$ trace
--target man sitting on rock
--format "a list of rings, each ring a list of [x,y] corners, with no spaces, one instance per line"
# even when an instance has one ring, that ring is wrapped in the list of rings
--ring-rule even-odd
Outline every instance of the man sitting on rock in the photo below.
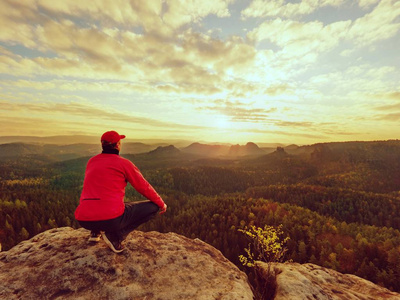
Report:
[[[106,243],[115,253],[119,253],[124,250],[122,242],[128,234],[140,225],[155,216],[157,212],[165,213],[167,206],[158,194],[142,175],[137,167],[130,161],[119,156],[121,145],[121,139],[125,138],[125,135],[120,135],[115,131],[107,131],[101,136],[102,153],[91,158],[88,162],[86,168],[84,182],[79,205],[75,212],[75,217],[82,227],[91,231],[91,235],[89,241],[99,242],[101,235]],[[140,193],[149,200],[137,202],[124,202],[125,189],[128,182]]]

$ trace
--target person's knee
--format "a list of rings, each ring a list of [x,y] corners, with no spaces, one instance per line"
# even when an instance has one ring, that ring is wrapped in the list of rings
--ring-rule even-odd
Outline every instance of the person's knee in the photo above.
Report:
[[[156,214],[159,210],[159,209],[158,205],[154,204],[156,203],[150,202],[151,205],[149,209],[151,214]]]

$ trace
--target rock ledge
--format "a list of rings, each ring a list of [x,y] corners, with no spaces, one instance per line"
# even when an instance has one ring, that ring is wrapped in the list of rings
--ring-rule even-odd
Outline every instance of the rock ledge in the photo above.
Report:
[[[44,232],[27,241],[22,242],[8,251],[0,253],[0,299],[151,299],[175,300],[180,299],[252,299],[253,295],[245,274],[224,257],[217,249],[197,239],[192,240],[174,233],[163,234],[156,232],[147,232],[135,231],[129,235],[125,242],[126,250],[119,255],[110,251],[103,241],[94,245],[87,243],[88,230],[65,227]]]
[[[400,300],[400,294],[392,292],[367,280],[361,278],[354,275],[340,273],[331,269],[324,268],[310,263],[305,264],[291,263],[273,264],[273,268],[278,271],[277,280],[277,288],[274,300],[302,300],[307,299],[330,300],[374,300],[381,299]]]

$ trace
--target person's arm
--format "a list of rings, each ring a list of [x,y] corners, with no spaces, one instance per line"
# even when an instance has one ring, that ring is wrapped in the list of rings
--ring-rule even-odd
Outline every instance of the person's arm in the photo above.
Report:
[[[127,180],[138,192],[148,199],[156,204],[160,209],[160,213],[164,213],[166,211],[167,207],[162,198],[158,194],[155,190],[147,181],[143,176],[138,168],[131,162],[128,159],[125,166]]]

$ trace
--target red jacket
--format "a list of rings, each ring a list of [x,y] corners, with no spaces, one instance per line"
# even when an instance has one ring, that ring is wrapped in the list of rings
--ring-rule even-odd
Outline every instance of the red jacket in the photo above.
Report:
[[[153,202],[161,208],[164,206],[164,201],[142,175],[136,166],[130,161],[116,154],[106,154],[102,153],[93,157],[88,161],[85,173],[83,188],[80,199],[80,203],[75,212],[75,219],[82,221],[95,221],[112,219],[122,215],[125,207],[124,204],[125,188],[128,182],[141,194]]]

